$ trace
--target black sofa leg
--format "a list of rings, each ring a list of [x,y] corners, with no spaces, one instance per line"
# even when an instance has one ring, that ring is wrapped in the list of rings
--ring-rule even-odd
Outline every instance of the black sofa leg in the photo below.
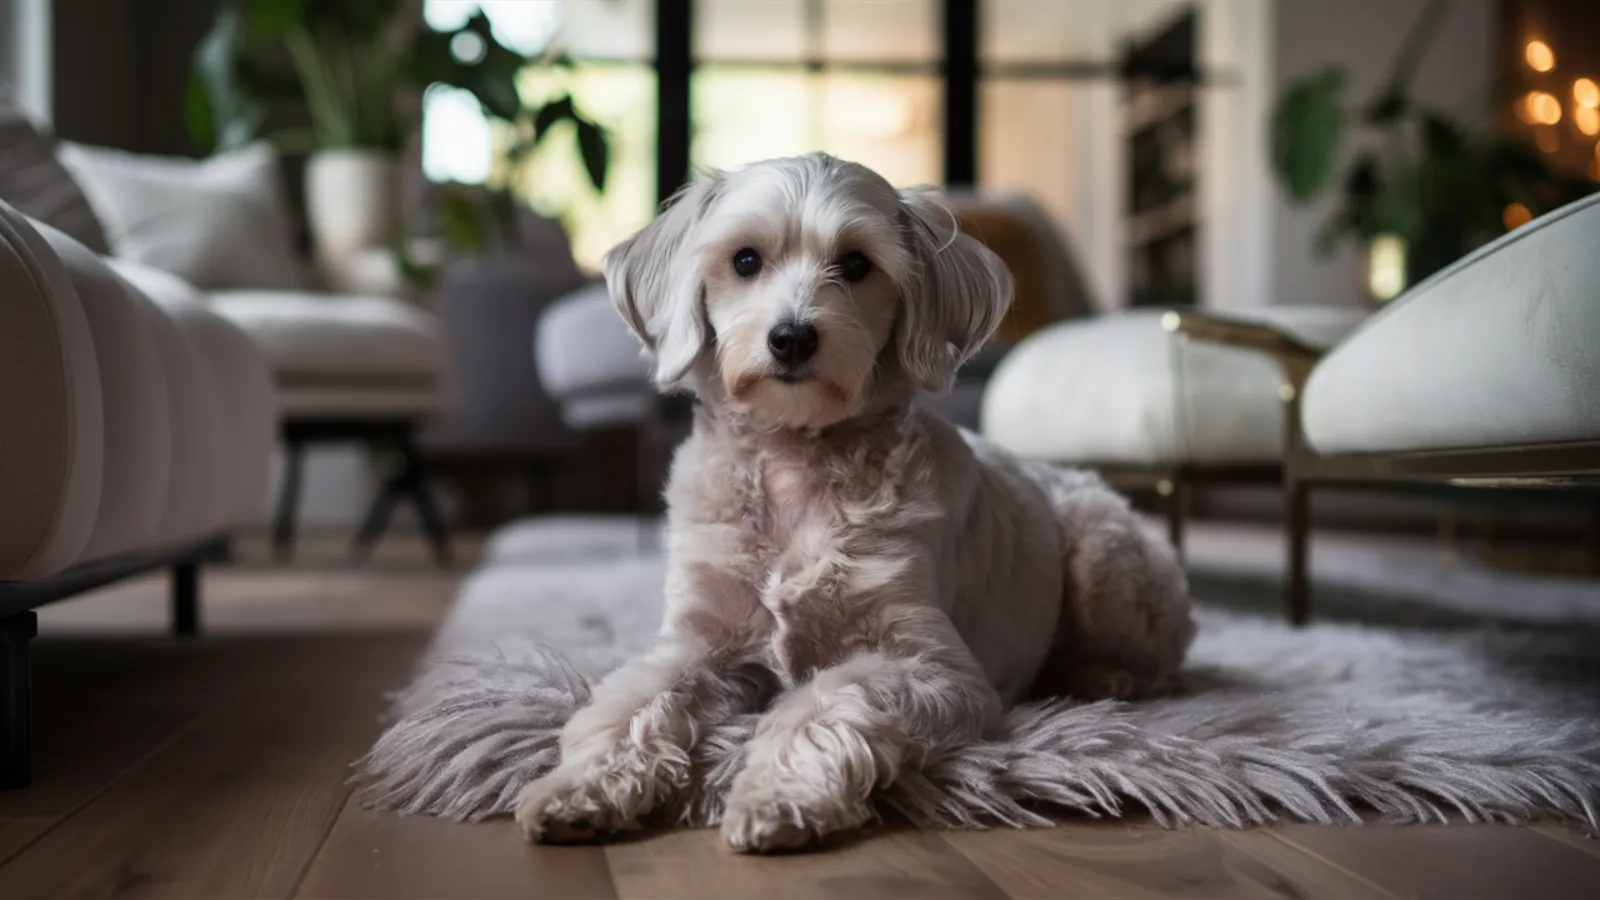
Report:
[[[192,637],[198,635],[200,628],[200,570],[198,562],[190,561],[173,566],[171,570],[171,629],[175,637]]]
[[[14,614],[0,620],[0,789],[27,787],[31,780],[31,680],[30,643],[37,633],[37,618],[33,611]]]

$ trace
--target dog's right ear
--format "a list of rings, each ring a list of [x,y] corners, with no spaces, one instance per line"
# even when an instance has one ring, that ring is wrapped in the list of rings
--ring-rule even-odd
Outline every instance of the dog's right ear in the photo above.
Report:
[[[719,174],[683,189],[649,225],[610,251],[600,263],[614,306],[654,358],[653,378],[661,388],[672,388],[688,374],[707,343],[710,331],[704,306],[704,286],[693,254],[687,251],[690,235],[705,216],[719,192],[722,180]]]

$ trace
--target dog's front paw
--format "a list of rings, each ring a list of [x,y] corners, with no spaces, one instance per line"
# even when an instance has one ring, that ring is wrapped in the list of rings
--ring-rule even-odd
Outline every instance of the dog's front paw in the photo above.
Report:
[[[515,819],[527,840],[548,843],[574,843],[592,840],[602,834],[637,829],[637,819],[608,796],[601,778],[558,769],[527,785],[520,794],[515,812]]]
[[[780,781],[748,779],[736,779],[721,825],[722,840],[735,850],[748,853],[770,853],[803,848],[816,844],[828,835],[860,827],[873,817],[867,805],[845,800],[825,790],[819,790]]]

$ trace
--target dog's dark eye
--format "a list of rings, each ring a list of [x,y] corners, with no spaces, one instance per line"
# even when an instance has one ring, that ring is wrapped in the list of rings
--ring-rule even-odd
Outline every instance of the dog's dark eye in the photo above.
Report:
[[[872,262],[861,252],[851,251],[838,258],[836,264],[839,268],[842,276],[846,281],[852,283],[859,282],[867,277],[872,270]]]
[[[736,274],[743,278],[752,278],[760,272],[762,267],[762,260],[759,254],[754,249],[746,247],[739,250],[734,254],[732,262],[733,268]]]

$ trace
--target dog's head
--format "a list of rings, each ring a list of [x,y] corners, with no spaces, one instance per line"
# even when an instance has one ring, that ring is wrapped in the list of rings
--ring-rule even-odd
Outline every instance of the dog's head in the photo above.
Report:
[[[779,427],[822,428],[862,413],[891,366],[918,390],[943,391],[955,373],[989,338],[1012,302],[1012,276],[997,255],[958,229],[954,215],[931,189],[898,190],[866,167],[817,154],[758,163],[738,171],[715,174],[687,188],[653,223],[606,255],[603,267],[613,302],[652,355],[658,386],[701,389],[700,379],[715,379],[719,394],[757,421]]]

